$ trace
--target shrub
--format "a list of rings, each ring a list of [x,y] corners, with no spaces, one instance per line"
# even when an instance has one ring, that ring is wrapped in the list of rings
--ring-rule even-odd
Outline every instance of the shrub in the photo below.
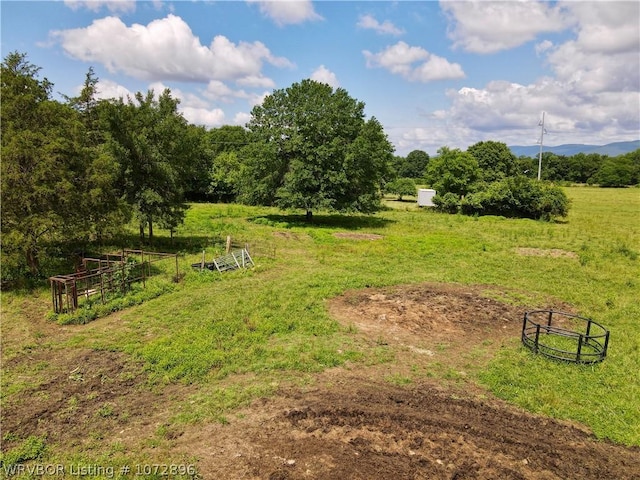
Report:
[[[436,209],[436,210],[448,213],[456,213],[459,211],[460,203],[460,197],[452,192],[448,192],[443,195],[438,194],[434,196],[432,200]]]
[[[570,202],[563,190],[559,187],[546,182],[542,182],[521,176],[517,177],[509,177],[490,184],[486,190],[473,193],[462,200],[461,207],[464,214],[486,214],[499,215],[507,217],[519,217],[548,220],[557,217],[565,217],[568,213]]]

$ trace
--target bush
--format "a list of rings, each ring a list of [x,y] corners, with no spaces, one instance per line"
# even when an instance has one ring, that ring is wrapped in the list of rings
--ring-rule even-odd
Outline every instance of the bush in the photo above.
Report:
[[[460,197],[452,192],[448,192],[443,195],[435,195],[432,200],[437,211],[441,211],[447,213],[456,213],[459,211],[460,203]]]
[[[565,217],[568,213],[570,202],[563,190],[559,187],[551,184],[520,176],[506,178],[490,184],[486,190],[470,194],[461,201],[461,208],[463,213],[481,215],[486,214],[499,215],[507,217],[520,217],[536,219],[550,220],[556,217]]]

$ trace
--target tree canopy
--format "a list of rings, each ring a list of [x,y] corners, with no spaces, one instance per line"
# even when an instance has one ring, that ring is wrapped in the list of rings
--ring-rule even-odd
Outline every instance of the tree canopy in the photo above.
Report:
[[[25,54],[13,53],[8,55],[2,65],[2,107],[1,111],[2,139],[2,247],[4,267],[10,271],[26,267],[34,276],[40,272],[40,253],[45,243],[64,238],[85,238],[96,231],[94,227],[118,205],[109,186],[114,177],[113,159],[97,145],[91,134],[92,124],[83,117],[84,113],[50,98],[52,85],[45,79],[38,80],[39,68],[29,63]]]
[[[329,85],[306,79],[287,88],[275,91],[252,110],[252,117],[247,127],[254,142],[242,151],[246,168],[240,197],[250,203],[276,205],[282,208],[303,209],[310,220],[313,211],[321,209],[367,212],[375,211],[380,205],[380,188],[393,154],[393,149],[376,118],[364,121],[364,103],[351,98],[344,89],[339,88],[334,91]]]
[[[467,152],[471,154],[476,160],[481,173],[482,179],[487,182],[492,182],[504,178],[513,176],[517,174],[517,159],[505,143],[493,141],[481,141],[467,148]]]
[[[426,180],[439,194],[452,193],[460,196],[468,193],[473,187],[476,181],[480,178],[481,174],[477,161],[474,156],[467,152],[463,152],[459,149],[450,149],[447,147],[443,147],[438,150],[438,156],[430,159],[425,175]]]

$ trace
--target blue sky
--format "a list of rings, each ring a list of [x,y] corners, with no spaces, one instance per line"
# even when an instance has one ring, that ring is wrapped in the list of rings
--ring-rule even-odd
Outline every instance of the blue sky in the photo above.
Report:
[[[347,90],[351,96],[366,103],[365,114],[379,119],[399,156],[418,148],[433,155],[442,146],[463,148],[482,140],[497,140],[512,145],[532,145],[539,141],[541,112],[546,111],[544,145],[571,143],[603,144],[640,138],[640,2],[430,1],[207,1],[1,1],[1,56],[20,51],[54,84],[54,92],[72,96],[78,93],[89,67],[93,67],[99,80],[100,95],[106,98],[130,95],[152,89],[158,93],[167,87],[181,100],[180,109],[189,122],[210,127],[246,124],[252,109],[268,94],[309,77]]]

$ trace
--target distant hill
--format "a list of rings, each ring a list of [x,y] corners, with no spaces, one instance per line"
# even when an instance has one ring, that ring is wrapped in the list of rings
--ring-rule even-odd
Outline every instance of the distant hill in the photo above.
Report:
[[[597,153],[602,155],[615,156],[631,152],[640,148],[640,140],[634,141],[618,142],[602,145],[567,144],[556,146],[543,146],[543,152],[551,152],[558,155],[572,156],[578,153]],[[540,149],[538,144],[533,146],[509,146],[510,150],[517,156],[537,157]]]

